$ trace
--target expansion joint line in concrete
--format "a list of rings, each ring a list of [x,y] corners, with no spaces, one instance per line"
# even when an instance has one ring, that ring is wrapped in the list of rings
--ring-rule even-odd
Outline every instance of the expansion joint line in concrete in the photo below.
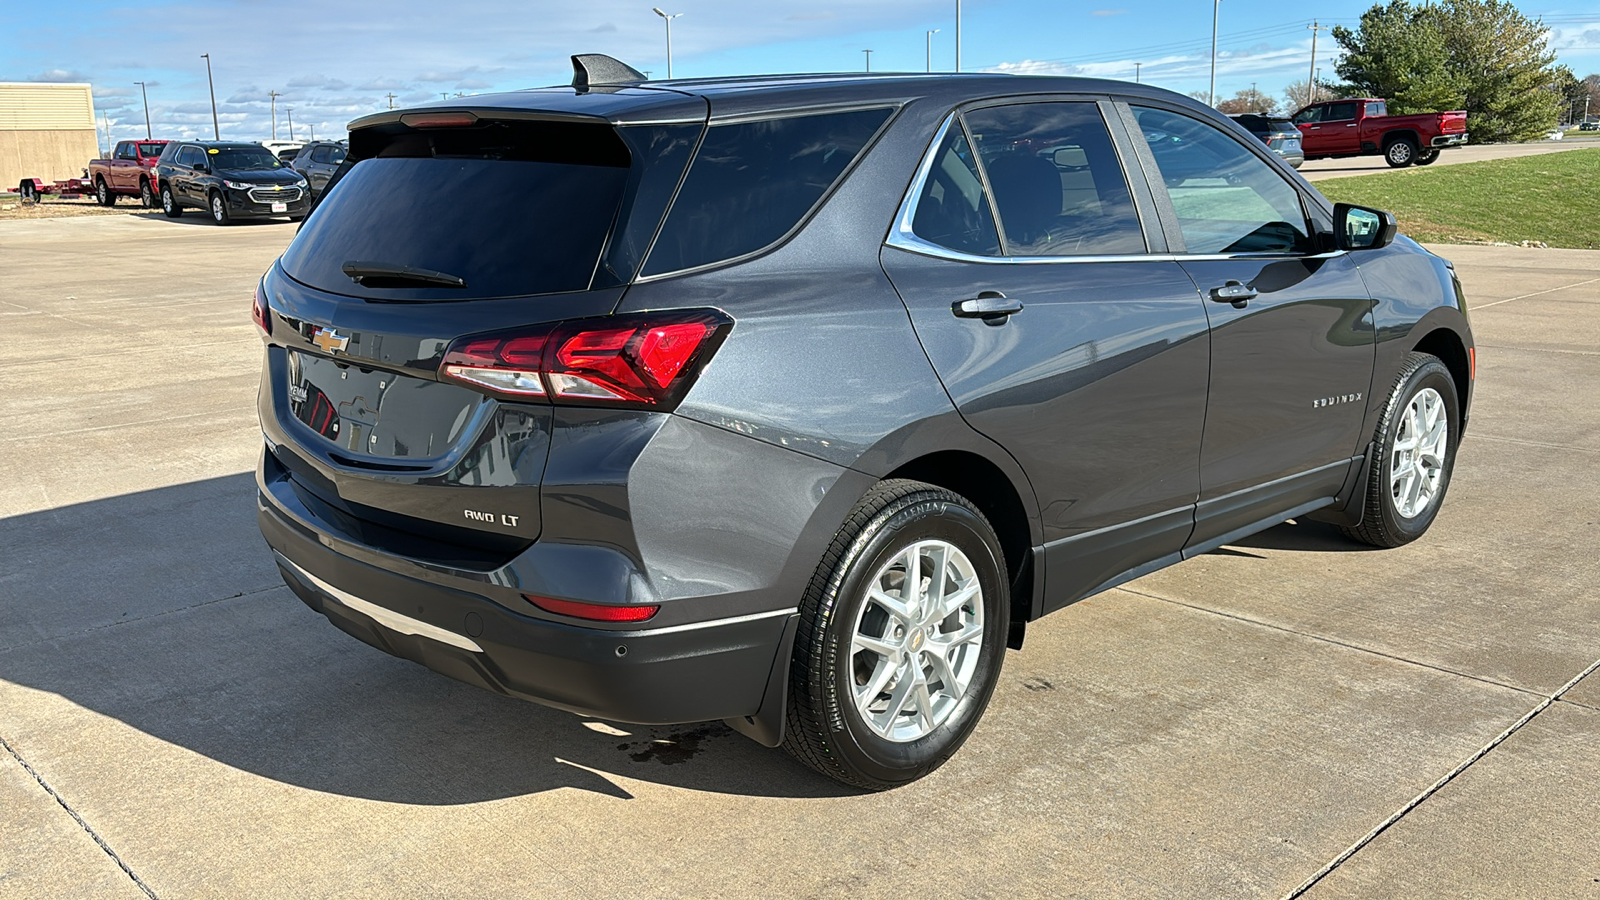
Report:
[[[62,796],[53,789],[42,777],[1,735],[0,745],[47,794],[55,800],[58,804],[134,883],[150,900],[158,900],[157,896],[128,865]]]
[[[1600,669],[1600,660],[1596,660],[1556,691],[1545,698],[1537,705],[1485,745],[1399,809],[1320,869],[1299,886],[1285,895],[1284,900],[1295,900],[1414,809],[1530,722],[1586,677]]]

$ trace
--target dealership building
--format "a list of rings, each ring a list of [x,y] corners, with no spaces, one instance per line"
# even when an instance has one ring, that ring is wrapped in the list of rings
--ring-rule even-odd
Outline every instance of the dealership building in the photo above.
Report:
[[[90,84],[84,83],[22,83],[0,82],[0,190],[14,190],[24,177],[33,177],[51,181],[80,175],[91,159],[100,155]]]

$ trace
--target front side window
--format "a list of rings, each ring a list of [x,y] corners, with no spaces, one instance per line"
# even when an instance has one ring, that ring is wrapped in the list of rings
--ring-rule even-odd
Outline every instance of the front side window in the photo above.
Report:
[[[135,149],[135,144],[128,142],[118,143],[116,150],[115,158],[125,160],[129,160],[136,159]]]
[[[1300,111],[1294,116],[1292,120],[1295,125],[1312,124],[1322,121],[1322,114],[1325,108],[1321,106],[1315,106]]]
[[[646,276],[701,266],[750,254],[777,241],[799,224],[846,170],[892,112],[882,108],[714,125],[708,129],[642,272]]]
[[[969,144],[959,125],[953,123],[936,154],[917,201],[912,226],[913,233],[922,240],[959,252],[981,256],[999,256],[1000,242],[990,205]]]
[[[1230,136],[1211,124],[1166,110],[1134,106],[1133,111],[1154,158],[1161,179],[1171,199],[1189,254],[1249,253],[1298,253],[1311,251],[1310,233],[1298,192],[1266,162]]]
[[[1147,248],[1121,165],[1097,105],[1089,102],[1040,102],[985,108],[965,115],[994,198],[1008,256],[1118,255],[1144,253]]]

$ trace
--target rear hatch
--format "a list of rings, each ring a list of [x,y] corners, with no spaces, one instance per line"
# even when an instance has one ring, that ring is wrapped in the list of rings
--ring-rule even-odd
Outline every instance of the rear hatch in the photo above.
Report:
[[[258,317],[271,327],[260,404],[269,453],[264,468],[268,488],[354,540],[408,556],[487,570],[509,559],[539,536],[539,488],[549,448],[552,409],[539,395],[522,399],[514,382],[490,388],[440,375],[448,349],[483,345],[463,337],[539,329],[548,323],[608,315],[633,278],[704,127],[704,101],[672,94],[677,108],[640,125],[558,110],[477,108],[389,114],[354,123],[349,155],[287,251],[263,280]],[[520,344],[490,343],[514,357]]]

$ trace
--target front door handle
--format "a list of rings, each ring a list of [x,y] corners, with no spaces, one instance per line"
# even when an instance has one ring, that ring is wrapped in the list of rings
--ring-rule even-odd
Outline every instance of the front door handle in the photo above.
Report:
[[[957,301],[951,306],[955,316],[963,318],[981,318],[987,325],[996,326],[1004,324],[1010,316],[1023,310],[1024,306],[1020,301],[1007,298],[1003,293],[996,291],[981,291],[977,297]]]
[[[1244,309],[1250,300],[1258,296],[1257,290],[1236,280],[1229,280],[1222,286],[1213,288],[1210,293],[1210,299],[1217,302],[1229,303],[1236,309]]]

